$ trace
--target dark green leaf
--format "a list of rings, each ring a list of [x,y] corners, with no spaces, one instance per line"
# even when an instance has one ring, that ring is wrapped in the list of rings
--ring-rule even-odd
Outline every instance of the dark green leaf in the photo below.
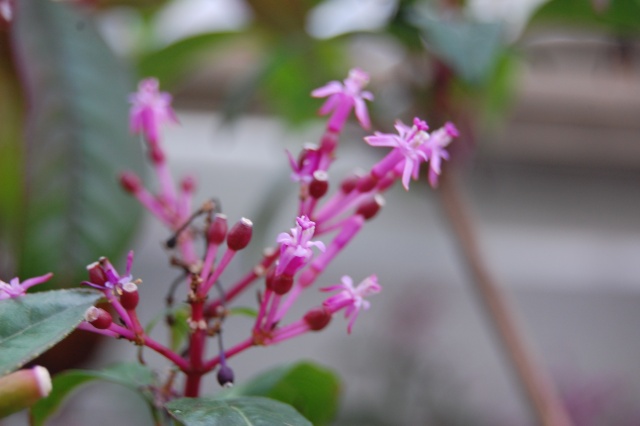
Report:
[[[329,370],[310,362],[303,362],[292,365],[280,367],[264,373],[248,383],[234,387],[227,395],[234,396],[246,395],[251,396],[262,396],[274,399],[291,405],[315,425],[322,425],[329,424],[335,417],[339,403],[340,385],[339,380],[335,374]]]
[[[18,368],[47,350],[74,330],[82,320],[86,309],[94,305],[103,295],[95,291],[83,289],[61,290],[29,294],[19,297],[0,301],[0,368],[0,377]]]
[[[186,426],[270,426],[277,425],[300,426],[311,426],[311,424],[292,407],[283,403],[266,398],[256,397],[237,398],[220,400],[207,398],[182,398],[170,402],[165,406],[172,416]]]
[[[158,50],[143,55],[138,62],[138,72],[142,77],[153,76],[159,79],[164,87],[170,87],[174,85],[205,56],[211,56],[215,48],[224,42],[238,37],[240,33],[234,32],[222,32],[218,33],[212,33],[200,34],[182,39],[170,45]]]
[[[16,20],[12,28],[13,45],[22,67],[22,77],[29,96],[30,111],[28,119],[26,160],[29,190],[24,222],[23,246],[20,255],[20,276],[27,276],[55,270],[58,284],[72,285],[84,277],[84,266],[102,255],[115,258],[126,248],[135,228],[140,210],[135,202],[122,191],[117,182],[117,173],[123,169],[142,170],[140,147],[128,133],[127,96],[133,85],[128,75],[95,30],[92,21],[62,2],[46,0],[22,0],[17,3]]]
[[[421,31],[428,48],[434,52],[443,62],[450,66],[459,77],[471,84],[482,84],[489,78],[496,65],[503,47],[502,25],[498,23],[486,23],[474,22],[460,19],[454,20],[444,20],[429,14],[423,13],[411,20]]]
[[[90,381],[97,380],[101,380],[122,385],[140,393],[147,399],[151,398],[148,388],[154,383],[154,377],[152,371],[147,367],[139,364],[129,363],[123,363],[112,366],[100,371],[82,370],[69,370],[54,377],[52,384],[52,391],[48,397],[41,400],[31,408],[32,426],[42,426],[50,416],[55,413],[65,398],[78,387]]]
[[[547,2],[537,10],[531,19],[531,24],[548,23],[566,25],[572,25],[602,28],[610,30],[617,34],[637,34],[640,30],[640,0],[612,0],[599,2],[580,0],[552,0]],[[603,3],[599,9],[595,3]]]

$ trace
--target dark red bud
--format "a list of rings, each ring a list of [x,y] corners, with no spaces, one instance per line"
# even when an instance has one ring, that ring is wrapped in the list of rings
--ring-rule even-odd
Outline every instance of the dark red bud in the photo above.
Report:
[[[229,387],[233,386],[234,382],[234,373],[232,369],[227,365],[222,365],[219,369],[217,375],[217,379],[219,384],[224,387]]]
[[[367,192],[373,189],[377,185],[378,181],[378,179],[372,175],[368,175],[364,177],[363,177],[358,180],[357,186],[357,190],[360,192]]]
[[[165,156],[161,149],[157,146],[152,144],[151,151],[149,152],[149,156],[151,160],[154,164],[161,164],[165,162]]]
[[[311,310],[304,315],[304,320],[312,331],[319,331],[325,328],[329,323],[332,317],[331,313],[323,307],[319,308],[315,308]]]
[[[127,192],[135,194],[140,190],[141,186],[141,182],[139,178],[132,172],[123,172],[120,176],[120,184]]]
[[[225,239],[227,234],[228,228],[227,219],[226,215],[222,214],[216,214],[207,231],[207,237],[209,244],[221,244]]]
[[[361,177],[357,175],[352,175],[352,176],[345,178],[342,182],[340,187],[342,192],[345,194],[348,194],[356,188],[358,181]]]
[[[196,184],[195,178],[191,176],[186,176],[181,182],[181,187],[184,192],[188,192],[189,193],[193,192]]]
[[[252,231],[253,225],[251,221],[247,218],[243,218],[234,225],[228,233],[227,238],[227,245],[230,250],[237,251],[244,249],[249,243],[251,239],[252,235]]]
[[[285,274],[281,274],[274,277],[271,283],[270,287],[275,293],[279,295],[283,295],[289,292],[293,285],[293,276]]]
[[[363,216],[367,221],[376,215],[384,204],[385,203],[384,199],[380,194],[376,194],[376,196],[362,203],[357,209],[356,214]]]
[[[95,262],[86,266],[89,276],[89,282],[100,286],[104,286],[104,285],[108,280],[107,276],[104,271],[99,262]]]
[[[328,180],[328,176],[326,172],[318,170],[313,173],[313,179],[309,185],[309,195],[313,198],[318,199],[322,197],[327,193],[329,186]]]
[[[112,316],[108,312],[103,309],[95,307],[90,307],[85,313],[85,320],[98,329],[107,329],[111,326],[112,322]]]
[[[120,302],[125,310],[134,310],[137,306],[139,302],[139,295],[137,286],[134,282],[130,282],[122,285],[122,293],[120,297]]]

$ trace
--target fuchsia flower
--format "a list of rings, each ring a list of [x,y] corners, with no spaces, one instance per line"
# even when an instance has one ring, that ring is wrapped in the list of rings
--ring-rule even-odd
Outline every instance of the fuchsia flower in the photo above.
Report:
[[[172,98],[170,94],[159,91],[159,83],[157,79],[153,78],[148,78],[141,81],[138,86],[138,91],[129,96],[129,101],[132,105],[130,112],[130,126],[131,132],[135,134],[141,133],[152,143],[157,143],[159,139],[159,129],[162,124],[166,122],[178,122],[171,105]]]
[[[371,275],[362,281],[358,286],[354,288],[352,279],[348,276],[343,276],[341,280],[343,284],[339,284],[320,289],[325,292],[334,291],[340,291],[339,293],[327,299],[323,302],[323,306],[332,314],[344,308],[345,310],[345,318],[349,318],[348,331],[350,335],[354,323],[361,309],[368,310],[371,304],[363,298],[381,292],[381,287],[378,283],[376,275]]]
[[[322,116],[332,112],[332,114],[327,125],[329,129],[336,132],[340,131],[352,109],[355,108],[355,114],[362,127],[366,129],[370,128],[370,121],[365,100],[372,101],[374,98],[372,93],[361,90],[369,83],[369,75],[358,68],[353,68],[349,73],[348,77],[344,80],[344,84],[337,81],[332,81],[321,87],[312,91],[311,96],[318,98],[329,97],[319,111]]]
[[[319,241],[311,241],[315,231],[315,223],[305,216],[301,216],[296,219],[296,227],[290,229],[291,233],[281,233],[277,238],[277,242],[280,243],[280,259],[276,271],[277,275],[284,273],[292,275],[301,267],[308,262],[313,254],[311,247],[316,246],[319,250],[324,252],[326,248],[323,242]]]
[[[403,186],[408,190],[411,177],[416,181],[419,176],[420,162],[428,160],[428,154],[421,149],[424,144],[430,137],[427,132],[428,126],[425,122],[415,117],[414,124],[411,128],[398,120],[395,125],[398,134],[385,134],[377,132],[372,136],[365,137],[365,141],[370,145],[375,146],[386,146],[395,148],[395,150],[373,168],[379,174],[386,174],[386,172],[394,167],[404,158],[402,177]]]
[[[430,165],[429,174],[429,182],[434,189],[438,184],[438,179],[441,172],[441,165],[442,159],[449,160],[449,153],[444,149],[449,145],[453,138],[459,137],[459,133],[454,124],[447,122],[443,127],[433,132],[428,140],[423,146],[424,151],[429,160]]]
[[[292,171],[291,177],[293,181],[308,183],[313,180],[313,173],[318,170],[321,155],[316,145],[310,144],[306,144],[304,147],[297,160],[294,157],[288,150],[286,151]]]
[[[103,291],[111,289],[121,289],[124,285],[134,281],[131,272],[133,261],[133,251],[128,252],[125,274],[124,276],[120,276],[108,259],[104,257],[97,262],[87,265],[87,270],[89,274],[89,280],[81,283]]]
[[[21,284],[19,278],[15,278],[11,279],[9,283],[0,280],[0,300],[8,299],[13,298],[24,295],[29,288],[38,284],[48,281],[53,275],[51,272],[42,276],[31,278],[26,280]]]

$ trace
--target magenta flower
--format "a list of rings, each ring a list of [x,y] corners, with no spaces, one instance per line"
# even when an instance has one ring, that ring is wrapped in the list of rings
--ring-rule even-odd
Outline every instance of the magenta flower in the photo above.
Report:
[[[374,97],[370,92],[361,90],[369,83],[369,75],[358,68],[353,68],[349,73],[348,77],[344,80],[344,84],[337,81],[332,81],[321,87],[312,91],[311,96],[319,98],[329,97],[319,111],[322,116],[332,112],[327,126],[331,131],[338,132],[341,130],[352,109],[355,109],[355,114],[362,127],[366,129],[370,128],[370,121],[365,100],[372,101]]]
[[[316,246],[319,250],[324,252],[326,248],[323,242],[319,241],[311,241],[315,231],[315,223],[305,216],[301,216],[296,219],[296,227],[290,229],[291,233],[281,233],[277,238],[277,242],[280,243],[280,259],[276,271],[277,275],[284,273],[288,275],[292,275],[309,261],[313,254],[311,247]]]
[[[11,279],[9,283],[0,280],[0,300],[8,299],[13,298],[24,295],[29,288],[47,281],[53,276],[52,272],[41,276],[28,279],[21,283],[20,282],[18,277]]]
[[[133,262],[133,250],[128,253],[126,265],[125,274],[121,276],[106,257],[103,257],[97,262],[87,265],[87,270],[89,274],[89,280],[81,283],[103,291],[108,290],[121,289],[124,285],[133,281],[131,273]]]
[[[343,284],[338,284],[321,289],[321,291],[341,291],[323,302],[323,306],[332,314],[344,308],[345,310],[345,318],[349,318],[348,331],[350,335],[354,323],[361,309],[366,310],[370,308],[370,303],[363,298],[381,292],[381,287],[378,283],[376,275],[371,275],[362,281],[358,286],[354,288],[352,279],[348,276],[343,276],[341,280]]]
[[[152,143],[157,143],[159,139],[159,130],[161,125],[166,122],[178,122],[171,105],[172,96],[169,93],[159,91],[159,83],[157,79],[153,78],[148,78],[141,81],[138,86],[138,91],[129,96],[129,101],[132,105],[130,111],[130,129],[133,134],[141,133]]]
[[[445,148],[449,145],[453,138],[459,137],[459,133],[454,124],[447,122],[443,127],[433,132],[423,147],[425,153],[429,160],[429,181],[431,186],[435,188],[438,184],[438,179],[441,172],[441,165],[442,159],[449,160],[449,153]]]
[[[420,162],[428,160],[428,154],[421,149],[424,144],[430,137],[427,132],[428,128],[426,122],[414,117],[414,124],[411,128],[398,120],[395,125],[398,134],[384,134],[377,132],[372,136],[365,137],[365,141],[370,145],[375,146],[386,146],[396,148],[390,153],[373,168],[374,174],[381,177],[397,165],[404,160],[402,168],[402,182],[405,189],[409,190],[409,182],[411,178],[417,180],[419,176]]]
[[[288,150],[286,151],[292,171],[291,178],[296,182],[310,183],[313,179],[313,173],[318,170],[320,162],[321,155],[316,145],[310,144],[306,144],[304,147],[297,160],[293,156]]]

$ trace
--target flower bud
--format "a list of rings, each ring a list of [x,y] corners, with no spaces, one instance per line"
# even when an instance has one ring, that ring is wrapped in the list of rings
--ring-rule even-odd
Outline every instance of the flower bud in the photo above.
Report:
[[[341,184],[340,188],[343,193],[344,194],[348,194],[356,188],[358,181],[361,177],[356,174],[353,175],[348,177],[343,180]]]
[[[139,300],[139,295],[136,283],[128,282],[122,286],[122,293],[120,296],[120,302],[125,310],[133,310],[137,307]]]
[[[371,190],[375,187],[378,182],[377,178],[370,174],[366,176],[359,179],[357,183],[357,190],[360,192],[367,192]]]
[[[325,328],[329,323],[332,317],[330,312],[323,307],[319,307],[311,310],[305,314],[304,319],[305,323],[309,326],[310,330],[315,331],[319,331]]]
[[[364,219],[368,220],[374,217],[385,203],[384,198],[380,194],[376,194],[375,196],[368,200],[362,203],[357,209],[356,214],[360,215],[364,217]]]
[[[141,182],[137,175],[132,172],[127,171],[120,174],[120,183],[123,188],[128,192],[134,194],[138,192],[141,188]]]
[[[227,245],[230,250],[237,251],[244,249],[249,243],[251,239],[252,235],[252,229],[253,225],[251,221],[247,218],[243,218],[234,225],[228,233],[227,238]]]
[[[227,365],[221,365],[218,371],[217,376],[218,383],[222,386],[228,388],[233,386],[234,382],[234,373],[232,369]]]
[[[48,396],[52,388],[51,378],[47,369],[41,366],[35,366],[34,368],[20,370],[7,375],[0,378],[0,418],[3,418],[11,414],[31,406],[40,399]]]
[[[107,276],[99,262],[90,263],[86,268],[88,272],[89,276],[89,282],[90,282],[99,286],[104,286],[108,280]]]
[[[112,316],[108,312],[103,309],[92,306],[85,311],[84,317],[85,321],[86,321],[98,329],[107,329],[111,326],[112,322]]]
[[[157,165],[165,162],[165,156],[163,152],[157,145],[153,144],[151,146],[151,150],[149,154],[149,156],[152,162]]]
[[[289,292],[293,285],[293,276],[284,273],[274,277],[271,283],[271,288],[275,293],[279,295],[283,295]]]
[[[227,234],[228,228],[227,219],[226,215],[222,214],[216,214],[207,231],[207,239],[209,244],[221,244],[225,239]]]
[[[313,172],[313,179],[309,185],[309,195],[313,198],[318,199],[322,197],[327,193],[329,185],[328,180],[328,176],[326,172],[320,170]]]
[[[181,187],[184,192],[188,192],[189,193],[193,192],[195,187],[196,183],[195,179],[191,176],[187,176],[182,179],[181,183]]]

